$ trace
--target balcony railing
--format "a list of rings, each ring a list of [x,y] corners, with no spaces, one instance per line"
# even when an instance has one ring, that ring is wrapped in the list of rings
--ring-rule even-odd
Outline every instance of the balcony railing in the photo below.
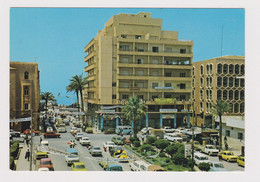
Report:
[[[191,76],[183,76],[169,75],[161,75],[163,74],[158,75],[146,74],[137,74],[129,73],[127,74],[119,73],[118,76],[143,76],[158,77],[167,77],[182,78],[191,78]]]
[[[124,86],[120,85],[119,84],[119,88],[122,89],[131,89],[135,90],[142,89],[148,89],[163,90],[177,90],[175,89],[180,90],[185,90],[190,89],[188,90],[192,89],[191,87],[187,87],[181,88],[178,86],[177,87],[169,86],[165,87],[167,86],[163,87],[151,87],[145,86],[141,87],[129,85]]]
[[[150,100],[144,99],[139,99],[145,104],[160,104],[158,105],[163,104],[190,104],[193,102],[189,99],[185,99],[173,98],[156,98],[152,99],[148,99]],[[118,99],[117,103],[120,104],[124,105],[127,104],[128,100],[126,99]]]
[[[125,62],[119,61],[120,64],[134,64],[143,65],[141,64],[148,65],[146,64],[151,65],[179,65],[184,66],[182,65],[186,66],[190,66],[193,65],[188,62],[179,62],[165,63],[142,63],[142,64],[135,62]]]
[[[134,49],[128,48],[130,49],[124,48],[120,48],[117,50],[122,51],[127,51],[132,52],[130,51],[134,52],[132,51],[137,52],[143,52],[158,53],[168,53],[172,54],[170,53],[177,54],[192,54],[192,52],[190,51],[183,52],[177,51],[171,51],[165,50],[159,51],[161,50],[155,51],[151,50],[147,50],[147,48],[139,48],[137,47]]]

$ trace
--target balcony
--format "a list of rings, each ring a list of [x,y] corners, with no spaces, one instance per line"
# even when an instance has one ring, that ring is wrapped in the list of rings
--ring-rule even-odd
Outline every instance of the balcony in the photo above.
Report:
[[[173,80],[180,81],[185,81],[183,82],[188,81],[186,82],[191,81],[192,77],[190,76],[183,77],[177,76],[171,76],[171,77],[163,75],[154,75],[148,74],[150,75],[146,74],[140,75],[131,73],[129,74],[120,74],[119,72],[118,77],[118,79],[137,80],[147,80],[152,78],[150,77],[155,78],[162,79],[163,77],[163,80],[168,81],[175,81]]]
[[[96,74],[91,74],[93,75],[89,75],[86,77],[87,81],[95,80],[95,78]]]
[[[159,98],[155,99],[149,99],[151,100],[141,99],[141,100],[144,104],[149,105],[188,105],[192,103],[191,101],[187,99],[181,100],[176,100],[176,98]],[[117,105],[118,104],[124,105],[127,104],[128,101],[125,99],[118,99],[117,101]]]
[[[86,72],[90,70],[95,68],[96,64],[97,63],[93,63],[91,64],[90,64],[84,68],[85,73]]]
[[[159,68],[176,69],[192,69],[192,64],[188,63],[181,62],[179,63],[174,64],[160,63],[149,63],[137,64],[137,62],[123,62],[119,61],[118,63],[118,67],[131,67],[148,68]]]
[[[94,56],[95,51],[92,52],[88,54],[88,55],[84,57],[84,62],[87,62],[88,59]]]

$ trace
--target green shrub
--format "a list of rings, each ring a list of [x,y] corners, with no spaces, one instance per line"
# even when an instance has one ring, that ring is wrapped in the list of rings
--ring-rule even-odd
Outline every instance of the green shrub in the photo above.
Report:
[[[11,170],[15,170],[15,168],[14,157],[12,156],[10,156],[10,168]]]
[[[134,147],[140,147],[140,141],[134,141],[133,143]]]
[[[170,145],[170,142],[167,140],[166,140],[162,139],[164,140],[159,140],[155,142],[155,146],[160,149],[163,150]]]
[[[168,158],[166,158],[165,162],[168,163],[170,163],[171,160]]]
[[[186,160],[184,154],[182,153],[177,152],[179,153],[174,154],[172,158],[173,162],[178,165],[180,165],[186,162],[184,161]]]
[[[146,141],[146,143],[153,145],[157,140],[157,138],[153,136],[149,136]]]
[[[139,141],[139,139],[135,137],[130,137],[129,139],[133,144],[134,142],[135,141]]]
[[[152,145],[148,144],[145,144],[141,146],[140,149],[141,151],[146,153],[147,152],[152,150],[153,149]]]
[[[159,157],[165,157],[165,153],[164,152],[160,152],[162,153],[159,153]]]
[[[210,164],[208,163],[203,163],[205,162],[201,163],[198,165],[198,168],[203,171],[209,171],[210,167]]]
[[[10,155],[14,157],[15,158],[16,158],[19,150],[19,142],[15,142],[11,145],[10,150]]]

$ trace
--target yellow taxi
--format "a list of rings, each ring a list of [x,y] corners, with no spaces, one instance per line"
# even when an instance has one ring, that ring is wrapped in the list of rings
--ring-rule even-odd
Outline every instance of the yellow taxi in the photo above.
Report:
[[[245,160],[244,156],[240,156],[237,158],[237,162],[239,166],[243,166],[243,168],[245,164]]]
[[[123,150],[117,150],[114,154],[114,158],[123,159],[127,159],[125,160],[119,160],[122,161],[127,161],[128,157],[127,152]]]
[[[71,167],[72,171],[87,171],[87,170],[83,162],[74,162]]]
[[[235,156],[233,152],[229,151],[221,151],[219,155],[220,155],[222,159],[227,161],[230,162],[236,162],[238,157],[236,155]]]

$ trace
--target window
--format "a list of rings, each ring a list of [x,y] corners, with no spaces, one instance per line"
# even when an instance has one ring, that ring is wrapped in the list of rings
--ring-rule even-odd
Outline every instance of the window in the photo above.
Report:
[[[243,133],[238,132],[238,139],[243,140]]]
[[[180,95],[180,99],[183,100],[187,99],[186,98],[186,96],[184,95]]]
[[[127,35],[122,34],[121,37],[122,38],[127,38]]]
[[[234,83],[233,82],[233,77],[229,77],[229,87],[233,87]]]
[[[210,64],[210,74],[212,74],[213,66],[214,65]]]
[[[159,52],[159,48],[157,47],[152,47],[152,52]]]
[[[217,92],[217,99],[220,100],[222,99],[222,92],[223,91],[219,90]]]
[[[233,100],[233,91],[231,90],[229,90],[229,100]]]
[[[165,83],[165,87],[171,87],[171,83]]]
[[[209,87],[210,86],[209,81],[209,77],[206,78],[207,82],[207,85],[205,86]]]
[[[122,58],[121,61],[123,63],[129,63],[129,58]]]
[[[228,73],[228,65],[226,64],[224,64],[223,69],[223,73],[226,74]]]
[[[202,88],[204,86],[203,82],[203,78],[200,78],[200,83]]]
[[[203,90],[200,90],[200,96],[202,100],[203,98]]]
[[[224,77],[223,80],[223,87],[227,87],[228,82],[227,84],[228,81],[228,78],[226,77]]]
[[[24,79],[29,79],[29,74],[26,70],[24,74]]]
[[[240,79],[240,87],[244,87],[244,79]]]
[[[112,95],[112,99],[116,99],[116,95]]]
[[[29,109],[29,105],[30,104],[26,103],[24,105],[24,110],[28,110]]]
[[[210,86],[212,87],[213,82],[212,81],[212,77],[210,77]]]
[[[217,66],[217,73],[220,74],[222,73],[222,66],[223,65],[219,64]]]
[[[122,95],[122,99],[128,99],[129,97],[129,95]]]
[[[112,87],[116,87],[116,82],[112,82]]]
[[[28,97],[29,93],[29,87],[28,86],[24,86],[24,95],[27,95]]]
[[[171,95],[169,94],[165,94],[164,98],[171,98]]]
[[[209,98],[209,90],[206,90],[206,96],[208,100]]]
[[[207,74],[209,74],[209,65],[207,63],[206,68]]]
[[[159,60],[155,59],[152,59],[151,62],[151,64],[159,64]]]
[[[205,66],[201,65],[200,70],[201,71],[200,74],[203,75],[204,74],[203,69],[204,71],[204,67]]]
[[[186,49],[180,49],[180,53],[183,54],[187,53],[186,52]]]
[[[155,100],[153,99],[158,98],[158,95],[152,95],[152,99]]]
[[[240,100],[244,100],[244,91],[242,89],[240,92]]]
[[[244,65],[241,65],[241,73],[243,76],[245,72]]]
[[[239,65],[235,65],[235,74],[239,74]]]
[[[229,137],[230,137],[230,130],[226,130],[225,133],[226,131],[226,136]]]
[[[244,113],[244,103],[241,103],[240,106],[240,113]]]
[[[143,64],[144,60],[142,59],[137,59],[137,64]]]
[[[165,77],[171,77],[171,72],[166,72],[165,75]]]
[[[225,89],[223,92],[223,100],[227,100],[227,91]]]
[[[193,76],[195,73],[195,67],[193,67],[192,72]]]
[[[213,95],[212,94],[212,90],[210,90],[210,99],[212,99]]]
[[[220,87],[222,86],[222,78],[221,77],[217,77],[217,86]]]
[[[121,51],[129,51],[129,45],[121,45],[120,48]]]
[[[231,63],[229,66],[229,74],[233,74],[234,67]]]
[[[172,52],[172,48],[167,48],[167,46],[165,52],[170,52],[168,53]]]
[[[139,76],[144,76],[144,70],[136,70],[136,75]]]
[[[235,103],[234,108],[234,112],[237,113],[238,113],[238,103]]]
[[[181,83],[180,85],[180,89],[185,89],[186,88],[186,84],[185,83]]]
[[[235,92],[235,100],[238,100],[239,96],[239,91],[237,89]]]
[[[239,87],[239,79],[235,79],[235,87]]]
[[[135,35],[135,39],[141,39],[141,35]]]

